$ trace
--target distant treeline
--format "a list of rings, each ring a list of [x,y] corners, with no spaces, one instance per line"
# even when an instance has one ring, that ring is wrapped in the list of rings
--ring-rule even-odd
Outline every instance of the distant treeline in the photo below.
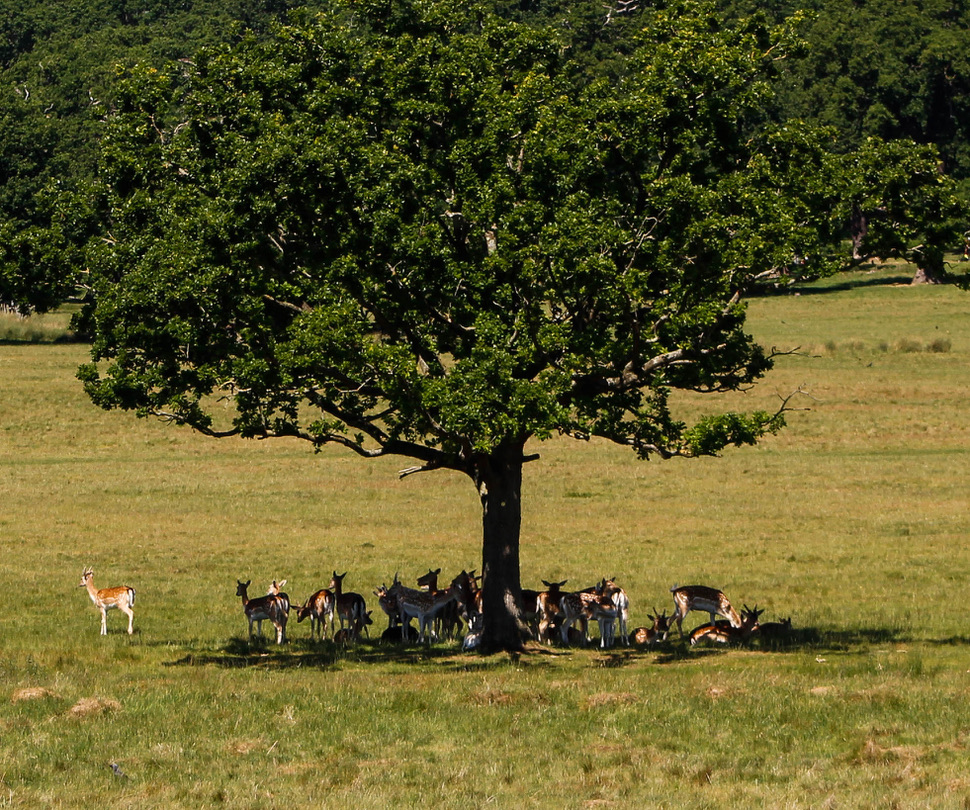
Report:
[[[118,65],[139,62],[157,65],[190,57],[202,47],[233,42],[249,31],[259,36],[302,6],[311,12],[325,9],[325,0],[300,3],[296,0],[0,0],[0,177],[0,289],[6,298],[18,298],[17,265],[24,233],[51,226],[40,192],[52,185],[82,185],[95,175],[101,122],[112,104],[112,84]],[[805,120],[830,126],[838,148],[853,149],[870,134],[889,140],[901,138],[938,146],[943,170],[970,192],[970,12],[966,3],[933,0],[737,0],[722,7],[724,26],[757,14],[776,21],[804,12],[801,32],[807,45],[801,57],[779,64],[777,106],[771,113],[780,121]],[[636,26],[637,16],[654,7],[645,0],[583,0],[567,3],[562,0],[490,0],[507,16],[523,22],[554,22],[572,31],[574,47],[584,51],[589,72],[608,75]],[[64,295],[51,278],[49,297],[32,295],[33,303],[43,306]]]

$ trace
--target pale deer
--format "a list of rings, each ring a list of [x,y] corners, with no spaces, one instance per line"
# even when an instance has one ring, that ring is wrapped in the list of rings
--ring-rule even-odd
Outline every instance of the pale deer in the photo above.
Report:
[[[624,589],[617,585],[614,576],[602,582],[602,591],[604,595],[608,596],[617,608],[619,630],[621,642],[625,645],[629,645],[628,623],[629,617],[629,599]]]
[[[309,617],[311,623],[311,638],[317,635],[325,639],[327,635],[326,623],[329,618],[330,634],[333,635],[334,629],[334,617],[335,601],[333,593],[327,589],[320,589],[308,598],[304,605],[297,609],[297,619],[298,623]]]
[[[118,609],[128,616],[128,634],[133,635],[133,607],[136,593],[134,588],[127,586],[122,586],[96,589],[93,583],[93,568],[87,567],[83,571],[79,587],[86,588],[95,606],[99,609],[101,616],[101,635],[107,635],[106,622],[107,611],[111,609]]]
[[[577,621],[581,623],[584,642],[588,640],[588,621],[592,619],[598,622],[600,633],[600,648],[612,647],[618,610],[610,598],[599,593],[582,591],[563,595],[560,601],[560,608],[563,616],[560,628],[562,643],[569,645],[569,629]]]
[[[539,615],[538,636],[541,641],[550,641],[557,628],[562,616],[560,604],[563,594],[561,588],[569,581],[553,582],[542,580],[546,590],[538,593],[536,600]]]
[[[463,586],[467,583],[460,575],[454,579],[449,587],[444,590],[435,592],[423,591],[405,587],[395,574],[395,580],[388,592],[396,597],[399,607],[402,625],[408,625],[411,618],[417,618],[419,622],[419,640],[431,642],[433,633],[432,626],[435,614],[445,606],[457,599],[460,581]]]
[[[439,638],[453,639],[462,629],[462,624],[460,615],[461,609],[457,598],[443,606],[435,613],[434,622],[434,632]],[[428,573],[418,578],[417,583],[420,588],[425,588],[432,593],[438,593],[438,578],[441,568],[434,570],[429,569]]]
[[[667,640],[670,627],[670,617],[667,617],[666,612],[658,613],[654,607],[654,614],[648,614],[648,619],[652,620],[652,626],[637,628],[630,634],[633,644],[640,646],[651,646],[663,641]]]
[[[274,579],[267,591],[267,594],[277,596],[280,600],[281,607],[288,613],[290,612],[291,606],[289,595],[281,590],[288,580],[284,579],[278,583]]]
[[[334,570],[329,587],[333,591],[335,602],[335,610],[342,630],[346,626],[352,629],[367,613],[365,600],[360,594],[353,592],[344,593],[342,589],[342,582],[348,572],[339,575]],[[366,626],[363,627],[366,633]]]
[[[716,622],[695,628],[689,635],[691,646],[701,642],[710,642],[723,644],[744,642],[759,630],[758,620],[763,610],[758,610],[757,605],[752,609],[744,605],[741,615],[741,622],[740,627],[736,627],[726,622]]]
[[[670,621],[676,621],[680,635],[683,638],[682,622],[690,611],[708,612],[710,616],[710,624],[715,624],[715,615],[722,615],[729,621],[731,626],[737,628],[741,627],[741,618],[722,592],[714,588],[703,586],[674,586],[671,591],[676,609]]]
[[[288,612],[284,608],[284,603],[277,595],[271,594],[253,599],[249,599],[247,590],[251,580],[246,583],[237,580],[237,588],[236,595],[241,597],[244,613],[249,623],[249,641],[253,641],[253,624],[257,622],[257,637],[262,637],[261,626],[262,620],[269,620],[276,630],[276,636],[277,644],[285,643],[285,630],[288,617]]]

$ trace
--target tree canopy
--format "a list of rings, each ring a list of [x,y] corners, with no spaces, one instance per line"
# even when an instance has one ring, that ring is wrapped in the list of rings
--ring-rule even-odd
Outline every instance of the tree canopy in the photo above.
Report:
[[[604,437],[643,456],[708,455],[779,429],[784,413],[717,414],[688,425],[671,411],[671,389],[711,392],[745,388],[770,370],[773,358],[744,332],[744,294],[761,280],[791,271],[819,272],[844,259],[836,222],[873,164],[916,191],[917,202],[885,183],[877,192],[888,215],[880,238],[906,240],[924,225],[925,201],[946,197],[932,154],[897,145],[896,161],[885,165],[886,145],[874,142],[850,156],[831,154],[823,132],[763,125],[776,65],[793,42],[790,29],[753,22],[726,29],[709,6],[687,0],[642,13],[625,50],[594,76],[568,28],[514,23],[484,5],[438,0],[349,0],[279,29],[268,42],[252,36],[164,69],[127,69],[102,147],[102,178],[89,195],[62,200],[62,219],[90,223],[78,250],[93,293],[84,318],[94,337],[92,362],[79,372],[96,404],[165,417],[213,436],[297,436],[318,447],[335,443],[366,457],[399,455],[415,462],[401,474],[448,468],[470,476],[482,501],[485,649],[518,648],[520,492],[526,442],[551,436]]]

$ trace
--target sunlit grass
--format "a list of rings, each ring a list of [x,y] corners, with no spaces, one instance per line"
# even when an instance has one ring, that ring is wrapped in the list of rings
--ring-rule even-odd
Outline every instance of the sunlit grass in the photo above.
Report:
[[[164,425],[92,408],[73,376],[83,345],[0,344],[0,807],[133,806],[137,807],[483,807],[963,807],[970,797],[966,760],[970,647],[960,600],[969,577],[970,432],[965,403],[970,357],[966,294],[954,289],[881,285],[888,271],[845,278],[838,287],[757,299],[749,308],[752,331],[767,345],[789,352],[760,386],[742,395],[681,400],[688,415],[725,407],[770,408],[798,388],[786,430],[755,448],[732,449],[718,459],[642,463],[609,443],[556,440],[535,446],[542,459],[526,467],[522,553],[523,584],[566,579],[576,588],[613,574],[631,595],[634,625],[654,609],[670,609],[670,586],[698,582],[721,586],[735,602],[766,608],[765,620],[792,616],[796,643],[779,651],[688,648],[677,640],[652,650],[543,650],[513,660],[462,655],[448,644],[403,649],[367,642],[346,650],[309,642],[309,626],[291,621],[289,646],[249,645],[234,582],[252,578],[254,594],[283,577],[298,601],[347,570],[346,586],[366,596],[398,571],[407,579],[441,565],[444,575],[480,564],[480,513],[472,482],[447,473],[397,479],[402,460],[366,462],[333,448],[316,455],[297,442],[212,441]],[[84,565],[95,567],[95,584],[136,586],[135,635],[126,636],[124,616],[109,613],[109,636],[98,637],[99,616],[78,583]]]

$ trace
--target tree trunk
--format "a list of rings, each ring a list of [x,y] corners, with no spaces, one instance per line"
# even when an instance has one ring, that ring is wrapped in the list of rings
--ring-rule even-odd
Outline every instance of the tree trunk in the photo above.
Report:
[[[943,250],[933,246],[925,246],[916,256],[917,270],[911,283],[916,284],[931,283],[944,283],[947,277]]]
[[[483,625],[481,650],[487,654],[502,651],[517,652],[523,650],[523,631],[528,631],[521,619],[520,549],[519,545],[521,521],[522,444],[506,447],[478,460],[476,467],[476,479],[483,510],[483,549],[482,553],[483,593]]]

